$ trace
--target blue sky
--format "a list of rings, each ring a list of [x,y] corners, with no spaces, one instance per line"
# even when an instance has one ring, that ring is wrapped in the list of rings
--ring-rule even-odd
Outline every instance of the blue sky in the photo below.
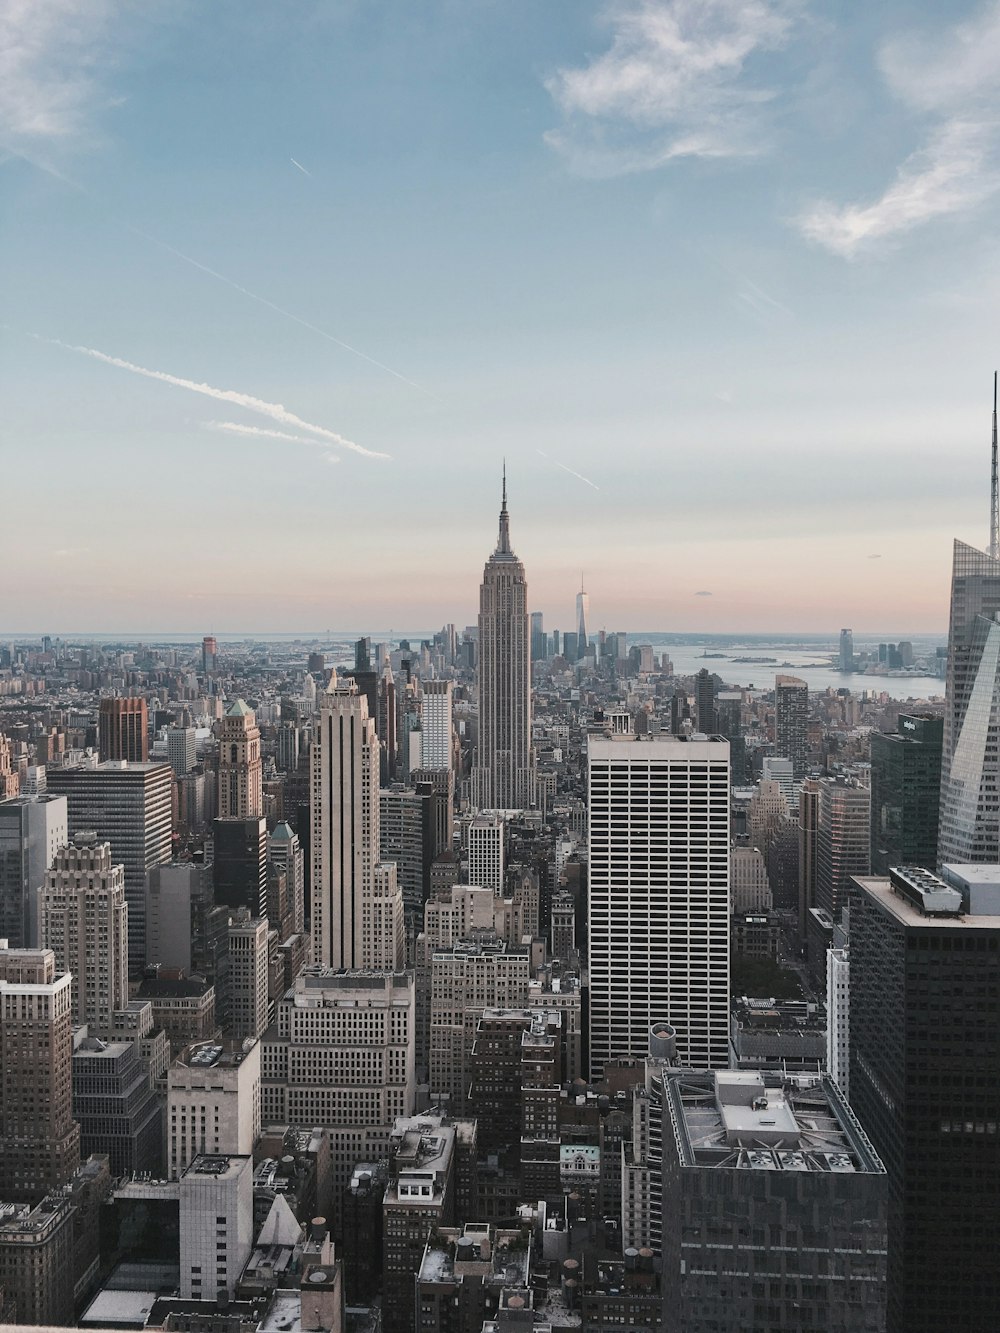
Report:
[[[515,547],[527,565],[532,603],[552,626],[568,625],[583,568],[595,627],[690,630],[873,628],[936,631],[945,625],[951,536],[985,544],[1000,203],[1000,111],[992,85],[1000,60],[1000,4],[850,4],[704,0],[597,5],[578,0],[109,4],[99,0],[10,0],[0,21],[0,122],[4,559],[2,629],[273,630],[474,620],[481,565],[494,542],[501,459],[507,457]]]

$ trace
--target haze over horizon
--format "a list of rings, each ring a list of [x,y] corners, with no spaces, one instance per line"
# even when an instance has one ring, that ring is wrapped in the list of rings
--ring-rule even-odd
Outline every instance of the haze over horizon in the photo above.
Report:
[[[790,0],[644,0],[634,3],[336,3],[296,7],[296,21],[261,3],[124,7],[107,0],[44,0],[12,10],[0,116],[0,170],[9,206],[3,223],[5,490],[33,500],[6,510],[8,549],[32,556],[7,565],[3,619],[10,626],[193,624],[203,632],[295,633],[303,624],[473,621],[482,567],[494,544],[502,458],[507,457],[513,545],[526,567],[530,602],[552,626],[569,625],[582,568],[597,627],[657,625],[692,633],[804,632],[888,622],[939,635],[947,619],[952,537],[985,548],[1000,174],[1000,129],[991,100],[1000,39],[1000,4],[811,5]]]

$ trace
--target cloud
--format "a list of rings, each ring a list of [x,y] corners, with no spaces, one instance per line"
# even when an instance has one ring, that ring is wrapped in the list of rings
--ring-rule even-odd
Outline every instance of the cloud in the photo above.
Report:
[[[327,449],[324,441],[286,432],[232,422],[209,421],[204,423],[207,428],[215,431],[248,437],[267,438]],[[323,457],[330,463],[340,463],[340,457],[326,452]]]
[[[882,557],[881,553],[873,553],[868,555],[868,559],[874,560],[877,559],[881,559]]]
[[[120,369],[238,406],[286,425],[297,427],[341,447],[367,457],[385,459],[390,455],[368,449],[327,428],[310,423],[278,404],[272,403],[238,391],[223,389],[142,367],[123,359],[111,356],[96,349],[32,335],[40,341],[85,355]]]
[[[699,590],[694,593],[695,596],[700,597],[709,597],[713,595],[712,591],[703,590]]]
[[[822,200],[802,211],[794,221],[805,237],[847,259],[934,220],[971,211],[1000,190],[1000,121],[995,98],[995,72],[1000,55],[1000,4],[995,0],[975,17],[942,33],[902,35],[883,44],[878,64],[891,92],[909,110],[922,118],[934,117],[923,144],[902,162],[892,183],[874,201],[841,205]]]
[[[98,55],[100,40],[111,15],[111,5],[105,0],[6,0],[0,8],[0,144],[9,151],[24,153],[39,145],[77,138],[85,132],[89,116],[99,98],[99,89],[92,71]]]
[[[754,56],[783,47],[790,37],[798,5],[792,0],[620,0],[611,10],[613,37],[610,49],[581,69],[560,69],[545,84],[566,119],[565,128],[548,132],[546,141],[585,173],[610,174],[653,169],[683,157],[722,158],[753,156],[766,145],[762,109],[774,92],[744,81],[745,66]]]

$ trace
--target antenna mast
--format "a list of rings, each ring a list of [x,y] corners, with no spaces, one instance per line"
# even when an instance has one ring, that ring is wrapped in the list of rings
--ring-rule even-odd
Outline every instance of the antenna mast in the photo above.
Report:
[[[998,442],[997,419],[997,374],[995,370],[994,381],[994,401],[992,423],[991,495],[991,510],[989,555],[994,559],[1000,559],[1000,499],[998,499]]]

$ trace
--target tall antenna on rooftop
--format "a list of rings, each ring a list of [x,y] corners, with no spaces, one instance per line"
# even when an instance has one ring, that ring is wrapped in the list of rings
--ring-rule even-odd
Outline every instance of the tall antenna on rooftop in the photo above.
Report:
[[[994,381],[994,400],[992,424],[991,496],[991,510],[989,555],[994,559],[1000,559],[1000,499],[998,499],[998,443],[997,420],[997,374],[995,370]]]

